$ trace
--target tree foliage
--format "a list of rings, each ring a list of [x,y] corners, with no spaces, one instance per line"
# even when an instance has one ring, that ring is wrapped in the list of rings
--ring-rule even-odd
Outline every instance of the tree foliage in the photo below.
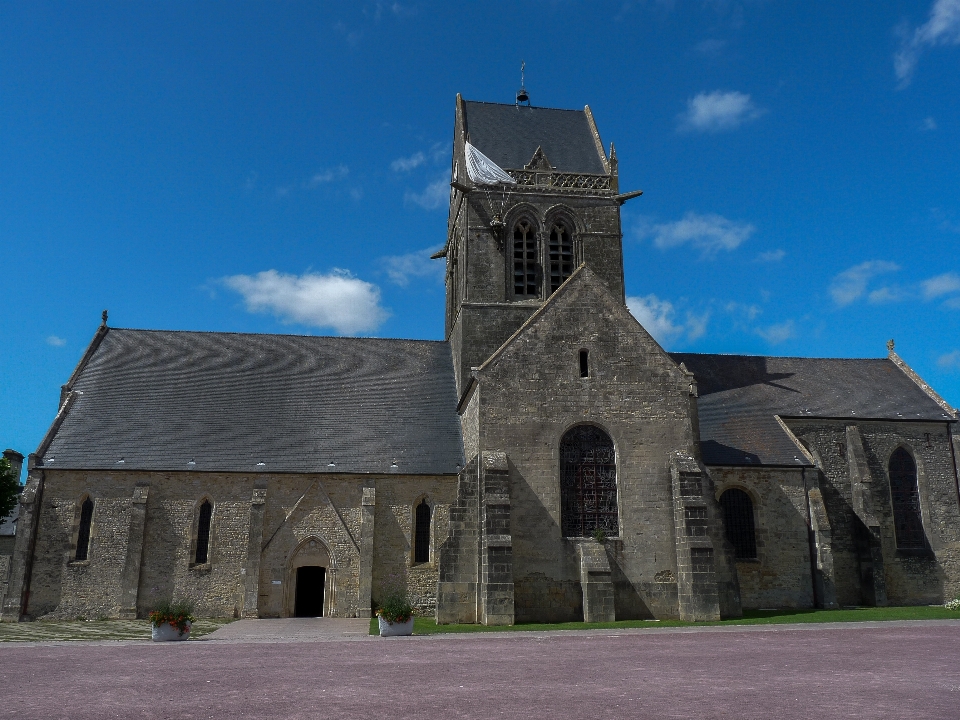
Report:
[[[0,520],[7,517],[12,511],[17,504],[19,488],[19,478],[14,472],[9,462],[6,458],[0,458]]]

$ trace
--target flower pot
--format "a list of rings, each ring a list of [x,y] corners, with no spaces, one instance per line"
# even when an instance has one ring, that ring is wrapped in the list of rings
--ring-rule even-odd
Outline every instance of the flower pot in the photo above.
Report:
[[[386,621],[383,617],[379,617],[379,628],[381,637],[400,636],[408,636],[413,634],[414,619],[412,616],[407,622],[401,623],[393,623]]]
[[[186,631],[181,633],[179,629],[170,623],[163,623],[161,626],[152,626],[152,641],[180,641],[189,639],[190,631],[192,624],[189,620],[186,624]]]

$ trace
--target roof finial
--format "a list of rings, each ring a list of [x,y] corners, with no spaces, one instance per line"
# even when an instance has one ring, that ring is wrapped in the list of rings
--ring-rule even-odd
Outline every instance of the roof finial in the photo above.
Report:
[[[102,312],[102,326],[106,326],[107,325],[108,315],[108,311],[109,310],[105,309]]]
[[[524,85],[524,80],[525,62],[521,60],[521,86],[516,95],[516,102],[517,108],[523,101],[530,107],[530,99]]]
[[[886,345],[888,352],[888,354],[893,354],[895,345],[894,339],[891,339],[887,341]]]

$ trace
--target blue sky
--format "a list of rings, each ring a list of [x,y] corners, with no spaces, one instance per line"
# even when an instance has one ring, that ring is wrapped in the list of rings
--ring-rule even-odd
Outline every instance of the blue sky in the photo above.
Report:
[[[0,355],[0,445],[32,453],[56,412],[59,393],[108,307],[114,327],[442,338],[442,264],[426,257],[444,242],[455,93],[472,100],[512,102],[523,60],[533,105],[572,108],[590,104],[604,142],[617,144],[622,190],[644,189],[645,195],[624,206],[624,257],[630,308],[669,350],[837,357],[881,357],[891,337],[901,355],[954,406],[960,398],[960,0],[830,2],[714,1],[445,3],[232,2],[6,3],[0,6],[0,242],[4,264],[2,319],[6,340]]]

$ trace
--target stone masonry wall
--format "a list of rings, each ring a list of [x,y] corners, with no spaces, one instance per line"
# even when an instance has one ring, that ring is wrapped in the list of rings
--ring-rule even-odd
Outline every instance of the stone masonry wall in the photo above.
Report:
[[[710,467],[709,472],[714,481],[717,500],[726,489],[738,488],[747,492],[753,502],[757,545],[757,560],[738,560],[736,564],[743,607],[749,609],[791,607],[812,607],[814,602],[810,560],[803,472],[800,468],[728,467]]]
[[[449,531],[449,507],[456,499],[457,477],[416,478],[405,476],[392,476],[377,480],[376,538],[375,543],[372,593],[374,603],[385,595],[391,586],[406,585],[411,602],[419,615],[432,616],[436,610],[439,550]],[[421,499],[425,499],[432,512],[430,559],[428,563],[415,563],[413,554],[414,512]]]
[[[260,617],[289,616],[294,612],[296,564],[320,564],[327,568],[324,612],[336,616],[356,616],[359,609],[359,569],[360,507],[363,487],[378,487],[374,538],[373,591],[375,598],[389,575],[399,576],[407,584],[417,606],[428,615],[436,604],[436,557],[429,563],[413,566],[411,546],[413,507],[424,496],[433,509],[432,548],[447,536],[448,506],[455,496],[456,478],[396,476],[381,478],[329,475],[247,475],[191,472],[173,473],[69,471],[46,470],[27,615],[37,618],[118,617],[122,608],[124,569],[129,557],[132,499],[137,485],[148,487],[136,611],[143,618],[160,600],[189,600],[199,616],[241,616],[243,610],[252,500],[255,483],[266,484],[258,606]],[[74,561],[80,500],[87,494],[95,501],[88,560]],[[194,564],[197,509],[205,498],[213,504],[208,563]]]
[[[890,604],[915,604],[940,603],[960,595],[960,506],[958,502],[957,483],[947,430],[944,423],[855,421],[861,433],[872,480],[869,484],[870,501],[880,523],[882,552],[887,599]],[[833,550],[838,602],[842,605],[856,605],[864,602],[853,530],[854,518],[846,445],[846,421],[793,420],[790,425],[795,434],[807,443],[822,464],[821,489],[833,530]],[[927,555],[898,551],[894,529],[888,470],[889,456],[902,445],[916,460],[924,529],[932,552]]]

